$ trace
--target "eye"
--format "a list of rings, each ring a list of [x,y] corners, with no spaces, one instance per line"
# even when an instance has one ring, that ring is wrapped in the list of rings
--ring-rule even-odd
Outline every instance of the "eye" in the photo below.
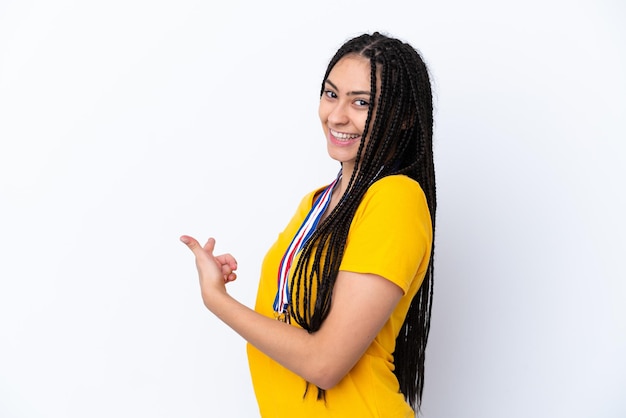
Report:
[[[331,99],[337,98],[337,96],[335,92],[331,90],[325,90],[324,93],[328,98],[333,98]]]
[[[369,107],[369,102],[363,99],[358,99],[354,101],[354,104],[359,107]]]

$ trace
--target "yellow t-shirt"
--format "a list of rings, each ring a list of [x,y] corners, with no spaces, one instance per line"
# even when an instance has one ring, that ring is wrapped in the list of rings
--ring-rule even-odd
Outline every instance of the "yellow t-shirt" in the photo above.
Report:
[[[431,220],[425,196],[418,183],[406,176],[396,175],[382,178],[369,187],[352,221],[340,270],[380,275],[398,285],[404,294],[391,316],[354,368],[334,387],[326,391],[326,400],[317,400],[317,388],[311,384],[305,397],[306,383],[304,379],[279,364],[249,344],[247,348],[252,381],[262,418],[347,417],[414,417],[414,413],[399,390],[398,382],[394,374],[393,354],[397,335],[403,323],[411,301],[422,283],[428,265],[432,241]],[[280,260],[310,209],[318,189],[306,195],[300,204],[295,215],[270,249],[263,262],[255,310],[268,317],[274,317],[273,303],[277,289],[277,273]]]

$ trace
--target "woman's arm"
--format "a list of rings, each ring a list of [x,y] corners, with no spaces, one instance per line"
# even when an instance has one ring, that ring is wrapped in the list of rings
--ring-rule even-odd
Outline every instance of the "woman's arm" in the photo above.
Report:
[[[210,238],[203,248],[193,237],[184,236],[180,238],[195,254],[203,301],[207,308],[251,344],[282,365],[322,389],[328,389],[336,385],[350,370],[363,354],[390,316],[403,294],[402,290],[392,282],[378,275],[340,271],[335,284],[330,312],[318,332],[313,333],[261,315],[235,300],[226,292],[225,283],[233,274],[234,258],[221,256],[216,258],[213,254],[215,240]]]

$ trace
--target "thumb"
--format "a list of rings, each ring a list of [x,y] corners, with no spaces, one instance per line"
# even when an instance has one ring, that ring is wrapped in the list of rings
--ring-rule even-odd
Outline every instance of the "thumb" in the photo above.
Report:
[[[207,242],[203,248],[196,239],[190,236],[184,235],[180,237],[181,242],[187,245],[188,248],[197,256],[199,256],[207,251],[212,254],[215,244],[215,240],[211,237]]]

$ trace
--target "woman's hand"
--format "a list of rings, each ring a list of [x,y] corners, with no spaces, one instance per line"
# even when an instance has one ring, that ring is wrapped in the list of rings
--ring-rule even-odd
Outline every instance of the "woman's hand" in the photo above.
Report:
[[[179,238],[194,254],[200,282],[202,298],[206,307],[211,311],[211,301],[214,296],[222,293],[226,293],[225,284],[234,280],[238,277],[235,272],[237,268],[237,263],[234,257],[229,254],[214,256],[213,252],[215,245],[215,238],[209,238],[205,245],[201,246],[195,238],[184,235]]]

